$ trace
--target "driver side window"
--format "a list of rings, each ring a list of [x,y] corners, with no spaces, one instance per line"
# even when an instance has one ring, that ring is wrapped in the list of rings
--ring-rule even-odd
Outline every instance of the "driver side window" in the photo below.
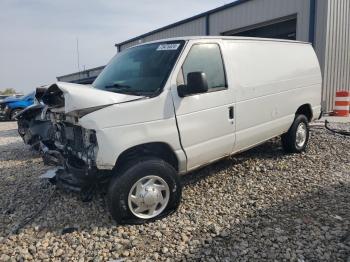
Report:
[[[186,85],[188,73],[193,72],[201,72],[205,73],[207,78],[209,91],[216,91],[228,88],[227,87],[223,62],[220,49],[218,44],[208,44],[197,44],[193,45],[182,67],[182,77],[178,76],[178,81],[181,79]]]

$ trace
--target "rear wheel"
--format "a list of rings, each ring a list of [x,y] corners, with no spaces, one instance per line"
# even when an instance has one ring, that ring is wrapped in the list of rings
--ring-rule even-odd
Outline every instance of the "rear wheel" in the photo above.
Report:
[[[284,150],[289,153],[299,153],[303,152],[306,148],[308,143],[309,137],[309,129],[308,120],[306,116],[304,115],[297,115],[292,125],[288,131],[288,132],[282,135],[282,145]]]
[[[137,224],[155,220],[170,214],[178,208],[181,199],[182,187],[176,170],[169,163],[157,158],[146,158],[136,162],[131,163],[118,174],[111,182],[108,191],[108,207],[113,218],[120,224]]]

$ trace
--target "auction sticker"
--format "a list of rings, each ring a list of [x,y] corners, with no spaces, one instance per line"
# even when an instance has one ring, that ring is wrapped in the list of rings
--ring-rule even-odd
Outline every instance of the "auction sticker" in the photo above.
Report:
[[[159,51],[177,50],[180,45],[181,44],[161,44],[161,46],[160,44],[156,50]]]

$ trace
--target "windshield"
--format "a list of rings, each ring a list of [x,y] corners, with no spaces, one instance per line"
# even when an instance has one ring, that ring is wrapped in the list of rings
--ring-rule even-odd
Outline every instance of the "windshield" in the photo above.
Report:
[[[149,96],[161,90],[165,83],[184,44],[184,41],[173,41],[169,42],[164,42],[142,45],[128,49],[115,56],[92,84],[95,88],[113,92],[144,96]]]

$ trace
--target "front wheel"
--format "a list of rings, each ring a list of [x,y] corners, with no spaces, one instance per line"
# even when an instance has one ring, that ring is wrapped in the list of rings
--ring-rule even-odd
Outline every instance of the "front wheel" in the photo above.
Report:
[[[112,180],[109,187],[107,199],[109,210],[113,218],[120,224],[138,224],[158,219],[170,214],[178,208],[181,199],[182,187],[177,173],[171,165],[161,159],[153,158],[146,158],[129,165]]]
[[[306,148],[308,143],[309,137],[309,129],[308,120],[306,116],[304,115],[297,115],[292,125],[288,131],[288,132],[282,135],[282,145],[284,150],[289,153],[299,153],[303,152]]]

